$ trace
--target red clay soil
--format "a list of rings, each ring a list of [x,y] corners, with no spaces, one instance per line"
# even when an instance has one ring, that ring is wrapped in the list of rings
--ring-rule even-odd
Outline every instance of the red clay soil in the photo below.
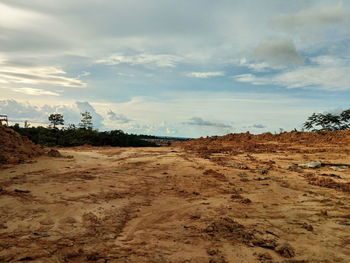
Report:
[[[22,136],[13,130],[0,125],[0,166],[4,164],[16,164],[40,155],[44,152],[39,146],[35,144],[27,138]]]
[[[266,133],[257,135],[249,134],[251,133],[230,134],[223,136],[216,136],[197,139],[175,144],[187,150],[194,151],[203,155],[217,153],[240,153],[246,152],[254,153],[275,152],[288,148],[291,150],[299,151],[301,146],[311,148],[317,147],[318,151],[323,150],[319,148],[321,147],[350,145],[350,131],[340,131],[332,132],[328,131],[318,132],[296,132],[286,132],[279,134]]]

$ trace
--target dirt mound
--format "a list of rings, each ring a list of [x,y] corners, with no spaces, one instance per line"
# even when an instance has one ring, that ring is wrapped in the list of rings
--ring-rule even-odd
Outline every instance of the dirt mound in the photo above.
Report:
[[[291,132],[286,132],[279,134],[265,133],[257,135],[253,135],[249,133],[234,134],[230,134],[225,136],[217,137],[219,140],[228,141],[241,141],[243,140],[248,141],[261,142],[265,142],[272,141],[270,142],[288,143],[299,143],[304,145],[313,144],[320,144],[318,143],[327,144],[335,144],[350,143],[350,131],[337,131],[307,132],[303,132],[293,131]]]
[[[27,138],[22,136],[13,130],[0,125],[0,165],[5,164],[15,164],[20,163],[31,158],[41,155],[43,153],[42,149]]]
[[[325,147],[330,146],[340,146],[350,144],[350,131],[337,131],[333,132],[329,131],[317,132],[300,132],[294,131],[292,132],[286,132],[279,134],[266,133],[257,135],[249,134],[251,133],[230,134],[223,136],[216,136],[196,139],[174,144],[174,146],[179,146],[187,150],[191,150],[202,154],[203,155],[210,155],[214,153],[255,153],[274,152],[286,149],[300,146],[313,148],[323,146]]]

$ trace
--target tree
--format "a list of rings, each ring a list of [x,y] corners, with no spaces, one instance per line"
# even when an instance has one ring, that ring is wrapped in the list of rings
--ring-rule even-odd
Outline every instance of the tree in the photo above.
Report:
[[[323,114],[321,113],[317,113],[319,114],[314,113],[310,116],[304,124],[303,127],[307,130],[328,130],[332,131],[339,130],[343,130],[350,129],[350,109],[346,110],[345,110],[340,114],[338,115],[330,113]]]
[[[63,115],[58,113],[54,113],[56,114],[51,114],[48,118],[48,119],[51,123],[52,124],[54,129],[56,129],[56,126],[59,125],[64,125],[64,122]]]
[[[86,111],[82,113],[81,114],[82,118],[80,124],[79,122],[79,126],[81,129],[85,129],[92,130],[93,126],[92,121],[92,117],[90,113],[91,112]]]
[[[29,128],[31,124],[26,120],[25,120],[24,124],[24,128]]]

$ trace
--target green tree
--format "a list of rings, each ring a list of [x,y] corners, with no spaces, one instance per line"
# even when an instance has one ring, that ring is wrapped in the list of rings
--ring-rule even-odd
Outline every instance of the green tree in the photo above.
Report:
[[[56,126],[59,125],[64,125],[64,122],[63,115],[58,113],[53,114],[49,115],[48,119],[51,123],[52,124],[54,129],[56,129]]]
[[[24,124],[24,128],[29,128],[31,124],[26,120],[25,120]]]
[[[80,124],[79,122],[79,127],[82,129],[92,130],[93,126],[92,121],[92,117],[90,113],[91,112],[86,111],[82,113],[81,114],[82,118]]]
[[[321,113],[317,113],[319,114],[314,113],[310,116],[304,124],[303,127],[307,130],[328,130],[332,131],[339,130],[343,130],[350,129],[350,109],[346,110],[345,110],[340,114],[338,115],[330,113],[323,114]]]

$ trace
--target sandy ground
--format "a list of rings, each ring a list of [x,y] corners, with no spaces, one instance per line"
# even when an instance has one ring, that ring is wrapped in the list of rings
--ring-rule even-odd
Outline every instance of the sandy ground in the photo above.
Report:
[[[280,151],[273,153],[240,154],[232,156],[222,153],[214,154],[205,159],[179,148],[164,147],[160,148],[86,148],[62,150],[63,155],[70,155],[74,158],[59,158],[41,157],[33,162],[8,167],[0,171],[0,262],[28,261],[33,262],[128,262],[183,263],[187,262],[210,263],[288,262],[350,262],[350,201],[349,196],[350,170],[328,166],[314,169],[301,169],[292,165],[316,160],[338,163],[350,163],[349,149],[342,148],[297,152]]]

